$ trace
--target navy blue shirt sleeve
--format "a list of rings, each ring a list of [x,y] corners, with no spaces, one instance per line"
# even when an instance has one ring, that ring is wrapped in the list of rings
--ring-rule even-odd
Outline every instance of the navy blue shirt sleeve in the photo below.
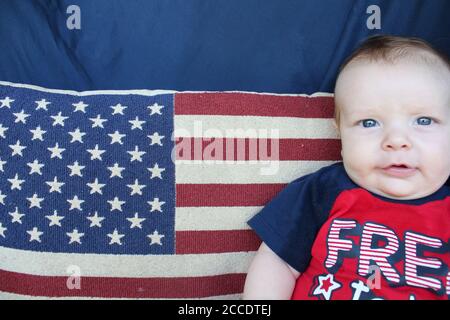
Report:
[[[311,249],[319,229],[327,219],[330,211],[337,196],[342,190],[342,178],[346,176],[341,162],[324,168],[316,172],[297,179],[290,183],[256,215],[247,222],[263,241],[282,259],[299,272],[305,271],[311,258]]]

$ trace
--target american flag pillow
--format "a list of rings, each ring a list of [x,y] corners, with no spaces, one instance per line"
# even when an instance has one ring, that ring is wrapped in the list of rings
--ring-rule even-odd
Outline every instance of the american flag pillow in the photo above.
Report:
[[[283,95],[236,92],[185,92],[140,90],[78,92],[46,89],[33,86],[0,82],[0,298],[181,298],[238,299],[242,292],[248,265],[261,242],[245,222],[257,212],[290,181],[340,159],[340,143],[332,125],[333,99],[331,94],[319,93],[312,95]]]

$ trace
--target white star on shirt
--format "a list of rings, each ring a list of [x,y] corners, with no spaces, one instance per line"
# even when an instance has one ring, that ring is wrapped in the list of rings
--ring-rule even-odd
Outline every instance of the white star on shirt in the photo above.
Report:
[[[81,244],[81,237],[84,236],[84,233],[79,233],[77,229],[75,229],[70,233],[66,233],[66,235],[70,237],[69,244],[71,244],[75,242],[79,244]]]
[[[37,194],[35,192],[31,198],[26,198],[30,203],[29,209],[30,208],[36,207],[41,209],[41,205],[39,204],[45,199],[43,198],[38,198]]]
[[[3,126],[0,122],[0,137],[5,138],[6,138],[5,133],[9,128],[7,127],[3,127]]]
[[[150,116],[154,114],[157,114],[162,115],[161,110],[161,109],[165,107],[161,105],[159,105],[156,103],[155,103],[151,106],[149,106],[146,108],[151,110]]]
[[[113,167],[106,167],[111,171],[111,175],[110,178],[116,177],[123,178],[121,174],[121,172],[126,168],[122,167],[119,167],[118,163],[115,163]]]
[[[127,151],[127,153],[128,153],[132,156],[130,161],[132,162],[136,160],[137,161],[142,162],[142,155],[143,155],[147,152],[141,151],[139,151],[138,146],[135,146],[135,150],[133,151]]]
[[[42,175],[41,168],[44,167],[44,164],[40,164],[36,158],[32,163],[27,163],[27,164],[31,169],[29,174],[38,173],[36,174]]]
[[[72,132],[67,132],[72,136],[72,140],[69,142],[72,143],[76,141],[83,143],[82,138],[82,137],[87,134],[83,132],[80,132],[80,130],[78,127],[76,130]]]
[[[75,107],[75,110],[72,112],[82,111],[80,112],[86,113],[86,110],[85,110],[88,105],[86,104],[82,101],[78,102],[71,105]]]
[[[17,223],[22,224],[21,218],[26,214],[22,214],[18,211],[18,207],[15,208],[17,209],[13,212],[9,212],[9,215],[12,216],[12,223]]]
[[[327,275],[322,275],[318,276],[318,280],[319,284],[315,289],[313,293],[313,295],[323,295],[323,296],[326,300],[330,300],[333,291],[341,287],[342,286],[338,282],[334,281],[334,277],[332,273]],[[325,281],[328,284],[324,285]]]
[[[31,230],[29,230],[26,232],[30,235],[30,239],[29,242],[35,241],[40,242],[41,242],[41,240],[40,238],[43,234],[43,232],[38,231],[37,227],[35,227]]]
[[[10,97],[5,97],[4,99],[0,99],[0,104],[1,102],[0,109],[4,107],[11,108],[10,102],[11,103],[15,101],[15,100],[8,98]]]
[[[49,102],[48,102],[44,99],[39,100],[41,101],[35,101],[35,102],[37,105],[36,110],[35,108],[36,111],[40,109],[44,109],[42,110],[48,111],[47,106],[47,105],[51,103]]]
[[[62,226],[60,221],[65,218],[63,217],[65,216],[58,216],[56,210],[54,210],[54,214],[53,215],[49,215],[45,216],[46,218],[50,220],[49,226],[53,226],[55,225],[60,227]]]
[[[129,120],[129,123],[133,124],[132,125],[131,130],[138,129],[143,130],[142,125],[147,121],[140,121],[138,117],[136,116],[135,120]]]
[[[30,116],[30,114],[25,114],[23,108],[20,113],[12,113],[16,116],[15,123],[23,122],[21,123],[26,124],[26,118]]]
[[[125,201],[121,201],[117,198],[119,197],[115,197],[114,200],[110,200],[106,201],[111,205],[111,211],[117,210],[122,212],[122,208],[121,206],[126,203]]]
[[[123,107],[120,103],[114,106],[109,106],[114,110],[112,114],[112,115],[119,114],[124,115],[123,110],[124,110],[128,107],[124,106]]]
[[[17,140],[16,144],[14,145],[9,145],[10,148],[13,149],[12,156],[16,155],[23,156],[22,151],[23,150],[27,147],[20,145],[20,140]]]
[[[87,149],[87,153],[88,151],[91,155],[91,156],[90,160],[94,160],[97,159],[101,161],[102,161],[102,159],[101,155],[105,152],[107,151],[103,150],[99,150],[98,148],[98,144],[96,144],[94,149]]]
[[[67,149],[62,148],[59,148],[59,144],[57,143],[56,143],[55,147],[51,148],[47,148],[51,153],[51,158],[57,158],[62,159],[62,157],[61,153],[65,151]]]
[[[50,186],[51,187],[49,191],[49,193],[55,192],[62,193],[61,191],[61,187],[66,183],[59,182],[57,181],[57,177],[55,176],[53,181],[46,181],[46,184]]]
[[[107,234],[107,236],[111,238],[109,245],[115,244],[122,245],[121,240],[125,235],[126,234],[119,234],[117,230],[118,229],[114,229],[114,232],[111,234]]]
[[[160,203],[159,198],[154,198],[153,201],[147,201],[148,204],[151,205],[151,210],[150,212],[156,211],[163,212],[161,208],[162,205],[166,203],[162,201]]]
[[[89,118],[89,120],[93,121],[92,128],[98,127],[103,128],[104,128],[103,123],[107,121],[107,119],[104,119],[100,118],[100,114],[98,114],[96,118]]]
[[[147,135],[147,137],[151,139],[151,145],[157,144],[161,146],[163,146],[162,142],[161,144],[161,139],[162,139],[166,136],[160,136],[158,132],[156,132],[151,135]]]
[[[90,194],[98,193],[102,195],[102,191],[101,188],[102,188],[106,185],[104,184],[100,184],[99,185],[98,180],[97,177],[93,183],[87,183],[87,186],[91,188]]]
[[[59,112],[58,115],[54,116],[52,116],[50,117],[54,119],[54,121],[52,125],[53,126],[60,125],[64,127],[64,121],[70,117],[65,117],[60,114],[63,112]]]
[[[163,179],[161,175],[162,172],[165,171],[165,168],[159,168],[158,163],[155,163],[154,167],[152,168],[148,168],[146,169],[152,173],[150,180],[156,177],[162,180]]]
[[[131,222],[130,230],[136,227],[140,229],[142,229],[142,222],[146,220],[145,218],[139,218],[137,213],[136,212],[133,218],[127,218],[127,220]]]
[[[0,237],[1,235],[4,239],[6,237],[4,232],[8,229],[4,227],[3,226],[1,222],[0,224]]]
[[[151,239],[151,241],[150,245],[156,244],[161,245],[162,245],[161,240],[164,236],[165,237],[164,235],[160,235],[156,229],[152,234],[147,235],[147,237]]]
[[[11,184],[11,190],[12,190],[16,189],[21,190],[21,184],[26,181],[24,180],[19,180],[18,176],[17,172],[15,176],[13,179],[8,179],[8,180]]]
[[[82,211],[81,204],[85,202],[86,201],[78,199],[77,195],[76,194],[72,200],[68,199],[66,200],[71,204],[71,208],[70,206],[69,211],[76,209],[79,209],[77,210]]]
[[[126,137],[126,135],[124,134],[120,134],[117,130],[112,134],[107,134],[112,138],[111,143],[111,144],[118,143],[122,145],[124,143],[120,140],[124,137]]]
[[[67,166],[71,171],[70,176],[77,175],[81,177],[83,177],[81,173],[81,170],[85,168],[85,166],[80,166],[78,163],[78,161],[75,161],[73,165],[69,165]]]
[[[142,195],[142,189],[146,187],[145,185],[139,185],[138,183],[138,179],[135,179],[135,183],[132,185],[128,185],[126,186],[132,189],[131,194],[131,196],[135,194]]]
[[[104,217],[99,217],[97,212],[94,212],[96,213],[92,216],[88,216],[87,219],[91,221],[90,227],[94,227],[94,226],[98,227],[102,227],[101,222],[101,221],[105,219]]]
[[[6,195],[2,194],[2,192],[0,189],[0,204],[5,205],[4,201],[6,197]]]
[[[30,130],[31,134],[32,132],[33,134],[32,140],[36,140],[37,139],[43,141],[44,141],[43,136],[47,131],[41,130],[41,128],[39,125],[36,129],[32,130]]]

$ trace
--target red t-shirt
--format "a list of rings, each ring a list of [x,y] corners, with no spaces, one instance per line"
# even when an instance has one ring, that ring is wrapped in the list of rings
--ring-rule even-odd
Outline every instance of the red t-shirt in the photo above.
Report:
[[[431,195],[420,199],[399,201],[376,195],[354,184],[347,175],[340,162],[293,181],[265,206],[262,211],[250,220],[249,224],[269,247],[290,265],[301,273],[291,299],[448,299],[450,295],[450,257],[449,250],[450,228],[450,187],[444,186]]]

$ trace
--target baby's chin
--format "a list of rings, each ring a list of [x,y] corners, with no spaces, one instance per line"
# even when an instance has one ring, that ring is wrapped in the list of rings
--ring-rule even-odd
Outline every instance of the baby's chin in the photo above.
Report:
[[[396,200],[410,200],[419,199],[428,196],[432,194],[436,191],[434,188],[430,188],[424,189],[423,186],[424,185],[420,186],[413,182],[407,180],[395,179],[389,179],[393,181],[387,181],[383,183],[371,184],[367,184],[364,188],[375,194],[388,198]]]

